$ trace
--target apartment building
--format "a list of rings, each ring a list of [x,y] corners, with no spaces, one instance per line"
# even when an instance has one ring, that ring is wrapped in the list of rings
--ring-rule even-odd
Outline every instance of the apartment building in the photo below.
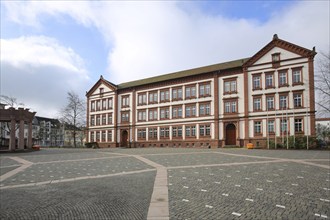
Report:
[[[101,76],[92,88],[86,93],[87,101],[87,142],[98,142],[101,147],[203,147],[212,148],[223,147],[227,145],[244,146],[248,143],[253,143],[257,146],[265,147],[270,140],[281,141],[284,136],[303,135],[315,136],[314,67],[315,48],[310,50],[280,39],[274,34],[272,41],[251,57],[177,72],[115,85]]]

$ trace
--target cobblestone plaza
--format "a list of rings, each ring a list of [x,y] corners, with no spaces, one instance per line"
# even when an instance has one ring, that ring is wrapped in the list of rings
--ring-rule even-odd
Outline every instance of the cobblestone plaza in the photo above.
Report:
[[[43,149],[39,151],[27,153],[7,153],[0,156],[1,171],[0,182],[0,219],[6,219],[198,219],[330,219],[330,151],[253,150],[241,149],[205,149],[159,148],[124,149],[115,149]]]

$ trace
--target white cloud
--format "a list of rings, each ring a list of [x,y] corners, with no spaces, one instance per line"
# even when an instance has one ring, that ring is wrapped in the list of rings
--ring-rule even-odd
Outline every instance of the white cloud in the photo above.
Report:
[[[108,57],[103,58],[108,60],[107,74],[102,74],[110,81],[118,83],[210,64],[248,57],[253,55],[272,39],[273,34],[276,33],[283,39],[310,49],[314,46],[319,50],[327,50],[329,46],[329,1],[305,1],[297,2],[279,12],[270,12],[272,16],[269,20],[263,23],[257,20],[239,19],[230,19],[220,15],[208,15],[193,4],[184,7],[178,2],[120,2],[116,1],[96,2],[56,2],[52,1],[32,2],[3,2],[8,12],[8,19],[23,25],[28,25],[42,29],[44,16],[52,16],[65,22],[65,15],[70,15],[77,23],[87,27],[95,26],[103,36],[109,47]],[[83,62],[75,52],[68,48],[61,47],[58,43],[46,38],[40,37],[45,42],[29,39],[30,46],[22,44],[21,47],[33,52],[39,60],[28,59],[31,55],[24,52],[19,56],[13,51],[11,67],[15,66],[14,60],[19,60],[24,57],[23,62],[19,61],[19,66],[26,61],[31,67],[31,72],[35,72],[32,66],[39,71],[42,67],[49,66],[48,70],[56,76],[55,70],[49,67],[52,66],[65,71],[64,84],[76,87],[80,80],[84,81],[87,77]],[[34,77],[39,84],[46,83]],[[96,82],[88,82],[92,84]]]
[[[63,47],[54,39],[42,36],[33,36],[29,37],[22,37],[14,39],[1,40],[1,94],[12,96],[17,98],[27,106],[38,112],[37,115],[48,116],[55,116],[58,110],[65,104],[67,91],[73,90],[83,94],[85,86],[89,79],[82,59],[70,48]]]

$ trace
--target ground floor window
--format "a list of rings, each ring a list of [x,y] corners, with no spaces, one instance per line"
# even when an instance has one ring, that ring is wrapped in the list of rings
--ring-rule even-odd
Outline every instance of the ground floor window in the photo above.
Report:
[[[160,129],[160,138],[169,138],[169,127],[163,127],[161,128]]]
[[[181,138],[182,136],[182,126],[177,126],[179,127],[172,127],[172,137],[175,138]]]
[[[301,119],[296,119],[294,120],[295,122],[295,132],[302,132],[303,130],[303,120]]]
[[[148,138],[151,139],[157,139],[157,128],[149,128],[148,131],[149,135],[148,133]]]
[[[255,121],[254,124],[254,133],[257,134],[261,134],[262,133],[261,130],[261,121]]]
[[[185,133],[186,137],[195,137],[196,135],[196,126],[186,126],[185,129]]]
[[[138,139],[145,139],[146,137],[146,129],[138,129]]]
[[[211,132],[210,127],[210,125],[202,125],[198,126],[200,127],[199,129],[201,138],[203,136],[210,136]]]

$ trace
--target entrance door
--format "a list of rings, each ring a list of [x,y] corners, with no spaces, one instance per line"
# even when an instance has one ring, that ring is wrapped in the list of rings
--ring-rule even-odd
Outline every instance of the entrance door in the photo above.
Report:
[[[226,127],[226,145],[236,145],[236,128],[234,124],[228,124]]]
[[[124,147],[128,147],[128,134],[127,130],[123,130],[122,132],[121,139],[121,146]]]

